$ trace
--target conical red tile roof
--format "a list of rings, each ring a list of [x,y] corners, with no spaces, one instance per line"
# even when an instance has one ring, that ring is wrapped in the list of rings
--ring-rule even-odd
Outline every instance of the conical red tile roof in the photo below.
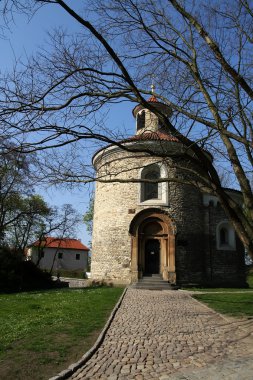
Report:
[[[146,101],[151,102],[159,102],[155,95],[153,95]]]

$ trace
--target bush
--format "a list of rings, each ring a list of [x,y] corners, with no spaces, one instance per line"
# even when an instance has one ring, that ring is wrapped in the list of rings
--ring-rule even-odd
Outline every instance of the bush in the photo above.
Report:
[[[33,290],[46,289],[54,287],[54,283],[51,278],[49,274],[44,272],[38,268],[35,264],[30,261],[23,261],[23,255],[16,251],[5,247],[0,247],[0,292],[14,292],[28,290]]]
[[[53,287],[55,283],[52,281],[51,276],[49,273],[43,271],[36,266],[33,262],[29,261],[23,261],[21,266],[22,268],[22,281],[21,286],[22,290],[35,290],[52,288]]]
[[[53,270],[51,273],[53,276],[60,277],[74,278],[81,279],[85,279],[87,278],[86,274],[87,273],[82,270],[68,270],[61,269],[57,270]]]
[[[22,280],[22,272],[21,267],[22,259],[21,255],[5,247],[1,247],[0,250],[0,291],[2,292],[19,290]]]

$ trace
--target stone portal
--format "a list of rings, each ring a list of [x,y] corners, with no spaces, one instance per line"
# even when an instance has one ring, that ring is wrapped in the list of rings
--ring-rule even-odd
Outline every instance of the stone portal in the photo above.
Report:
[[[132,237],[131,268],[132,278],[132,282],[136,282],[146,274],[161,274],[164,280],[168,280],[172,283],[176,283],[175,252],[175,226],[171,219],[166,213],[159,209],[152,208],[141,211],[132,220],[129,231]]]

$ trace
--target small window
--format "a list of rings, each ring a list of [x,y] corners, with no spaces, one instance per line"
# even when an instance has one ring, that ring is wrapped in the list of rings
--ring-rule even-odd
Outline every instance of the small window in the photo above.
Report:
[[[58,259],[63,259],[63,254],[64,253],[60,252],[58,254]]]
[[[76,254],[76,260],[80,260],[80,254],[78,254],[80,253]]]
[[[45,254],[43,250],[42,251],[41,250],[39,254],[40,258],[44,258]]]

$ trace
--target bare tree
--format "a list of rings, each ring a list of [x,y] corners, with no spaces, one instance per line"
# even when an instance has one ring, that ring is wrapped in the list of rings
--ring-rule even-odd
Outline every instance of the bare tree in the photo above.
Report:
[[[37,231],[36,237],[38,244],[36,245],[37,253],[37,260],[36,265],[38,266],[40,262],[44,248],[46,248],[48,243],[56,242],[58,245],[54,255],[50,273],[53,271],[54,264],[58,253],[58,250],[61,246],[62,241],[67,238],[71,238],[75,237],[77,227],[81,221],[81,217],[77,211],[69,204],[66,204],[59,208],[57,207],[51,208],[50,212],[44,220],[44,223],[39,226],[41,230]],[[47,236],[50,236],[50,238],[47,242]]]
[[[53,12],[62,7],[81,28],[74,36],[60,30],[53,34],[50,51],[42,51],[30,60],[23,71],[17,66],[15,72],[1,80],[0,118],[5,136],[20,141],[20,148],[24,152],[61,148],[74,143],[90,148],[89,141],[99,140],[104,143],[115,143],[126,149],[125,145],[116,141],[116,134],[98,123],[102,110],[116,102],[127,100],[138,102],[156,114],[165,127],[183,143],[185,147],[193,153],[194,161],[198,166],[197,175],[202,187],[217,196],[249,253],[253,256],[253,197],[249,179],[253,164],[253,141],[252,106],[253,95],[252,70],[252,50],[253,36],[252,23],[253,7],[245,0],[204,1],[144,0],[136,1],[130,0],[94,1],[90,10],[82,0],[73,9],[63,0],[18,1],[5,0],[3,10],[6,16],[10,10],[25,10],[29,15],[41,6],[49,6]],[[207,158],[203,148],[211,150],[219,160],[230,167],[242,196],[243,206],[236,203],[224,189],[214,164]],[[159,91],[156,97],[173,108],[175,114],[171,120],[144,99],[153,74]],[[92,170],[86,166],[84,171],[77,172],[77,179],[88,182],[94,179]],[[71,170],[66,168],[63,172],[65,179],[73,178]],[[166,151],[161,156],[165,159]]]
[[[27,236],[26,244],[23,248],[32,247],[36,250],[35,263],[38,267],[43,256],[43,252],[46,247],[53,243],[59,244],[55,252],[50,273],[52,272],[59,249],[63,240],[67,238],[74,238],[76,234],[76,230],[81,221],[81,217],[77,211],[69,204],[65,204],[61,207],[50,207],[46,215],[38,215],[40,216],[39,220],[35,220],[30,229],[28,234],[22,229],[20,234],[16,237],[20,237],[21,243]],[[16,234],[14,238],[15,240]]]

